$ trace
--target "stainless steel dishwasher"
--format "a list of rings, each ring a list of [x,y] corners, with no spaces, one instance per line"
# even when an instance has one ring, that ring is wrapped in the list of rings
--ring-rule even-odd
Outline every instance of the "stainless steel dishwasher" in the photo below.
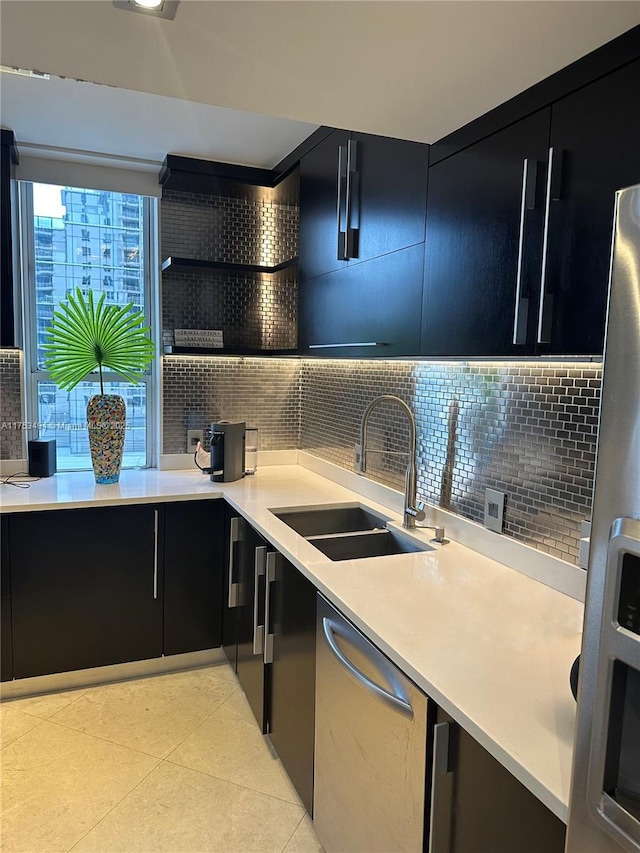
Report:
[[[317,616],[316,710],[314,824],[317,835],[327,853],[389,853],[396,851],[421,853],[423,849],[428,698],[327,601],[319,594]]]

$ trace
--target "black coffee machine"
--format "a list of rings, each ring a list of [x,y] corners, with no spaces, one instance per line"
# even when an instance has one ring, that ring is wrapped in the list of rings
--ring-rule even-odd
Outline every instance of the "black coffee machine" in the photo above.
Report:
[[[239,422],[219,421],[211,424],[211,444],[210,479],[214,482],[228,482],[237,480],[245,476],[245,422]]]

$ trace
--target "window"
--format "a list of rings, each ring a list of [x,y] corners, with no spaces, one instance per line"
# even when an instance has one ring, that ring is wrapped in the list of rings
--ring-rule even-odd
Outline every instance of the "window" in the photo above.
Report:
[[[91,469],[86,423],[86,404],[91,396],[99,392],[99,383],[91,373],[70,392],[63,391],[53,383],[44,366],[44,344],[55,307],[79,286],[85,294],[91,288],[98,295],[104,292],[108,302],[123,305],[131,302],[144,311],[147,325],[151,325],[151,247],[155,242],[151,229],[155,219],[155,199],[114,192],[22,182],[20,188],[23,240],[28,256],[23,264],[25,285],[25,362],[27,370],[27,421],[39,423],[39,437],[56,439],[58,471]],[[151,463],[150,449],[154,442],[152,407],[154,366],[150,366],[140,385],[124,382],[114,373],[104,372],[105,392],[123,395],[127,406],[127,426],[123,467],[141,467]],[[111,255],[109,244],[115,240],[125,247],[121,266]],[[102,251],[92,254],[90,246],[94,239]]]

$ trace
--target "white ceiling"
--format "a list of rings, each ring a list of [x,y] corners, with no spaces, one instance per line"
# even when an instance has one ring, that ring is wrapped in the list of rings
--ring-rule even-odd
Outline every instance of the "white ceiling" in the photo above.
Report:
[[[167,151],[265,166],[273,165],[314,128],[278,125],[263,116],[344,127],[432,143],[640,22],[640,3],[614,0],[497,0],[230,0],[181,0],[174,22],[117,10],[109,0],[0,0],[0,61],[6,65],[38,69],[55,75],[106,84],[116,90],[53,82],[48,90],[8,83],[2,74],[2,123],[15,129],[17,138],[46,144],[71,132],[77,142],[69,147],[97,146],[153,159]],[[203,104],[262,114],[261,119],[204,108]],[[164,97],[160,100],[135,96],[132,92]]]

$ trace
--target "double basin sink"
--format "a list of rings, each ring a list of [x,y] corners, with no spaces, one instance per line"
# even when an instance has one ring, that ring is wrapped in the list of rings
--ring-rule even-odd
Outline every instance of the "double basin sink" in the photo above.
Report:
[[[272,510],[275,516],[285,523],[333,561],[368,558],[431,550],[430,546],[399,534],[387,528],[388,519],[361,505],[346,504],[337,506],[314,506],[295,509]]]

